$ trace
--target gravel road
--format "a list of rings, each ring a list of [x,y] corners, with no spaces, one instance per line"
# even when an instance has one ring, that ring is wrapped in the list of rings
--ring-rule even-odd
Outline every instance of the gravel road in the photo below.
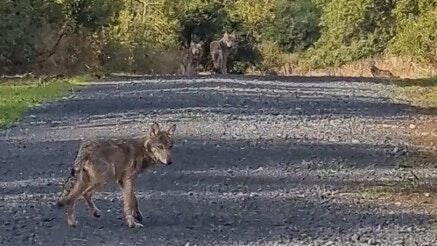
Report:
[[[393,102],[390,98],[392,87],[388,85],[342,79],[301,78],[275,79],[249,77],[230,77],[224,78],[201,77],[197,78],[134,79],[93,83],[89,86],[75,90],[70,97],[29,110],[22,121],[0,133],[0,245],[357,245],[437,245],[434,218],[425,210],[408,208],[403,204],[389,205],[377,204],[356,195],[360,187],[388,183],[393,184],[400,183],[409,178],[410,171],[398,167],[404,152],[414,150],[406,135],[410,119],[415,113],[415,108]],[[136,191],[145,220],[143,229],[128,229],[123,220],[120,193],[115,185],[96,195],[96,204],[104,212],[101,218],[91,218],[82,199],[77,206],[79,228],[68,229],[63,211],[54,207],[54,203],[59,194],[60,185],[73,161],[81,139],[98,136],[136,136],[145,134],[152,120],[167,125],[177,123],[176,141],[174,151],[174,165],[148,171],[137,179]],[[437,170],[416,167],[415,173],[426,178],[437,178]]]

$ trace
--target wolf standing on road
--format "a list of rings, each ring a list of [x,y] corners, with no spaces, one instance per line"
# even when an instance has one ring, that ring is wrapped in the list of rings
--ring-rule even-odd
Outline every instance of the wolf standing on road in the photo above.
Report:
[[[159,124],[155,123],[151,127],[150,132],[148,137],[127,139],[115,139],[86,141],[82,143],[75,161],[74,166],[64,188],[63,195],[57,204],[60,207],[66,207],[67,217],[68,224],[73,227],[77,226],[74,207],[76,199],[83,196],[95,217],[100,217],[100,212],[97,208],[92,200],[92,195],[94,191],[101,190],[106,183],[113,181],[118,183],[122,191],[123,197],[125,218],[127,223],[130,228],[142,227],[143,225],[136,221],[142,221],[142,216],[138,208],[138,203],[134,193],[134,181],[137,175],[146,169],[158,164],[169,165],[172,163],[171,153],[170,152],[173,146],[173,137],[176,129],[176,125],[171,126],[168,131],[161,130]]]
[[[191,41],[189,48],[185,50],[182,63],[181,68],[182,75],[196,75],[198,67],[199,67],[200,61],[203,55],[203,40],[198,43]]]
[[[215,72],[219,72],[222,74],[227,74],[227,68],[229,57],[235,48],[236,44],[236,37],[235,33],[229,34],[226,31],[224,35],[219,41],[214,41],[210,43],[210,51],[213,64]]]

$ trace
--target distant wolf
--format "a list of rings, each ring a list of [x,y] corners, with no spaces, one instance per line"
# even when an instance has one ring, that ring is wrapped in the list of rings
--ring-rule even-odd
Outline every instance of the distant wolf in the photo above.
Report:
[[[370,73],[371,73],[373,77],[378,78],[394,78],[395,76],[388,70],[378,69],[380,68],[376,67],[374,63],[372,62],[368,65],[370,65]]]
[[[100,217],[100,212],[94,203],[92,199],[93,192],[101,190],[109,182],[117,182],[121,189],[123,197],[125,218],[128,226],[132,228],[142,227],[141,222],[143,218],[138,208],[138,203],[134,193],[134,181],[137,175],[146,169],[158,165],[168,165],[172,164],[171,151],[173,144],[173,137],[176,129],[176,125],[171,126],[168,130],[162,130],[157,123],[153,123],[147,136],[140,138],[116,139],[104,139],[86,140],[81,145],[69,177],[64,185],[62,195],[57,205],[66,209],[68,226],[77,227],[77,222],[75,216],[75,200],[82,196],[88,205],[92,214],[96,217]]]
[[[220,40],[211,42],[210,45],[210,52],[215,72],[219,72],[222,74],[227,74],[228,72],[227,68],[229,60],[230,55],[235,51],[236,45],[236,36],[234,32],[230,34],[226,31],[223,36]]]
[[[184,75],[195,75],[197,74],[200,61],[203,55],[203,46],[204,42],[202,41],[201,41],[197,43],[193,41],[191,41],[190,46],[186,49],[185,49],[181,67],[181,73]]]

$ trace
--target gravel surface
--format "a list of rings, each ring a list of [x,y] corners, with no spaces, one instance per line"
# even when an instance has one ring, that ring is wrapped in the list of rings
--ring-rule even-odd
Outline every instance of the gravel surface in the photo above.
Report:
[[[29,110],[22,122],[0,132],[0,245],[436,245],[433,217],[425,211],[409,208],[403,205],[379,205],[352,195],[360,185],[401,182],[409,178],[410,171],[398,167],[404,153],[415,149],[406,138],[410,118],[414,115],[415,108],[392,102],[390,98],[393,87],[382,84],[324,79],[292,78],[282,80],[236,77],[222,78],[173,79],[145,79],[99,82],[77,90],[70,97]],[[103,192],[96,194],[96,204],[103,212],[103,217],[96,219],[89,214],[83,201],[78,202],[77,216],[80,226],[74,229],[67,228],[64,212],[54,207],[62,181],[67,175],[81,139],[98,136],[137,136],[145,133],[152,121],[177,124],[176,141],[174,151],[175,165],[148,171],[137,179],[136,191],[145,220],[143,229],[128,229],[123,220],[120,194],[116,186],[109,187]],[[437,178],[437,173],[434,169],[416,168],[416,175],[429,178]]]

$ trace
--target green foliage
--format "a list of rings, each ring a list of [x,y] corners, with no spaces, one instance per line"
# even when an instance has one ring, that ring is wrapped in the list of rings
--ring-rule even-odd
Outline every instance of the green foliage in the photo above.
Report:
[[[87,35],[97,37],[95,34],[112,23],[121,5],[120,1],[111,1],[97,0],[89,1],[83,0],[79,1],[75,0],[56,1],[50,0],[22,0],[18,1],[8,0],[0,1],[0,73],[14,73],[32,70],[33,66],[51,57],[61,43],[69,37],[75,37],[79,34],[83,36]],[[75,49],[65,49],[63,55],[71,57],[76,56]]]
[[[21,81],[18,85],[12,84],[0,85],[0,113],[0,128],[19,119],[23,113],[27,108],[41,103],[50,100],[57,98],[65,94],[68,90],[72,88],[71,84],[65,81],[54,80],[47,83],[42,84],[37,81],[31,81],[25,82]]]
[[[177,23],[177,31],[180,42],[186,45],[193,39],[197,40],[212,41],[218,34],[222,32],[227,21],[227,14],[222,3],[214,0],[164,0],[164,12],[168,18],[175,20]]]
[[[203,64],[207,68],[210,63],[208,43],[221,37],[224,31],[236,31],[238,44],[231,69],[234,73],[242,73],[251,66],[265,71],[281,66],[284,51],[299,56],[299,65],[314,68],[340,65],[386,52],[398,56],[410,57],[426,65],[437,66],[437,0],[228,0],[224,1],[208,0],[1,0],[0,5],[0,73],[45,72],[76,72],[82,69],[133,72],[173,72],[180,62],[181,50],[193,39],[206,41]]]
[[[259,65],[262,59],[262,55],[259,49],[258,45],[259,45],[256,39],[253,34],[241,32],[237,37],[238,43],[236,52],[231,59],[234,61],[231,67],[231,72],[239,74],[243,74],[250,66],[254,66]]]
[[[52,1],[44,0],[24,0],[20,1],[6,0],[0,1],[0,72],[17,72],[21,70],[28,70],[31,64],[33,63],[38,52],[35,48],[34,44],[35,38],[41,30],[42,26],[48,23],[57,23],[63,21],[62,7],[58,4]]]
[[[279,0],[275,12],[275,18],[269,31],[271,39],[277,42],[282,49],[287,52],[298,52],[306,49],[316,42],[320,35],[319,25],[321,12],[313,1],[303,0],[290,1],[288,0]]]
[[[167,49],[171,54],[170,50],[177,46],[177,22],[168,18],[165,14],[164,9],[164,4],[165,0],[158,0],[126,1],[122,8],[115,23],[105,30],[105,38],[101,53],[101,64],[105,70],[123,72],[168,72],[175,70],[173,65],[169,65],[167,55],[161,52]],[[173,59],[173,63],[177,63],[177,59]],[[159,68],[169,68],[164,71]]]
[[[267,72],[274,68],[277,68],[281,66],[283,62],[281,58],[282,58],[282,52],[278,44],[271,41],[265,41],[259,45],[259,48],[262,59],[261,63],[259,66],[259,70],[264,71],[262,72]]]
[[[61,1],[68,19],[70,21],[74,24],[77,30],[95,32],[113,23],[116,19],[117,15],[121,8],[123,4],[121,0],[114,0],[110,1],[104,0],[64,0]]]
[[[272,24],[274,20],[275,13],[274,12],[277,0],[261,0],[257,1],[247,0],[236,0],[226,6],[226,12],[228,13],[230,22],[233,28],[248,34],[257,38],[257,42],[264,35],[266,31]]]
[[[398,24],[395,37],[389,45],[389,50],[392,54],[411,57],[424,64],[430,64],[437,67],[437,5],[436,1],[430,0],[425,1],[409,0],[400,0],[397,4],[393,12]]]
[[[143,46],[147,44],[153,44],[159,47],[165,47],[174,46],[177,38],[176,33],[176,21],[168,19],[163,10],[165,0],[125,1],[124,6],[120,12],[116,21],[116,24],[111,26],[107,31],[107,40],[116,42],[125,46],[129,46],[133,48],[137,46]]]
[[[305,57],[310,67],[338,66],[342,64],[373,55],[383,51],[394,34],[393,29],[393,19],[390,12],[393,8],[393,2],[385,0],[356,0],[352,1],[346,0],[332,0],[327,1],[323,4],[321,22],[322,31],[320,39],[315,43],[314,48],[309,49]]]

